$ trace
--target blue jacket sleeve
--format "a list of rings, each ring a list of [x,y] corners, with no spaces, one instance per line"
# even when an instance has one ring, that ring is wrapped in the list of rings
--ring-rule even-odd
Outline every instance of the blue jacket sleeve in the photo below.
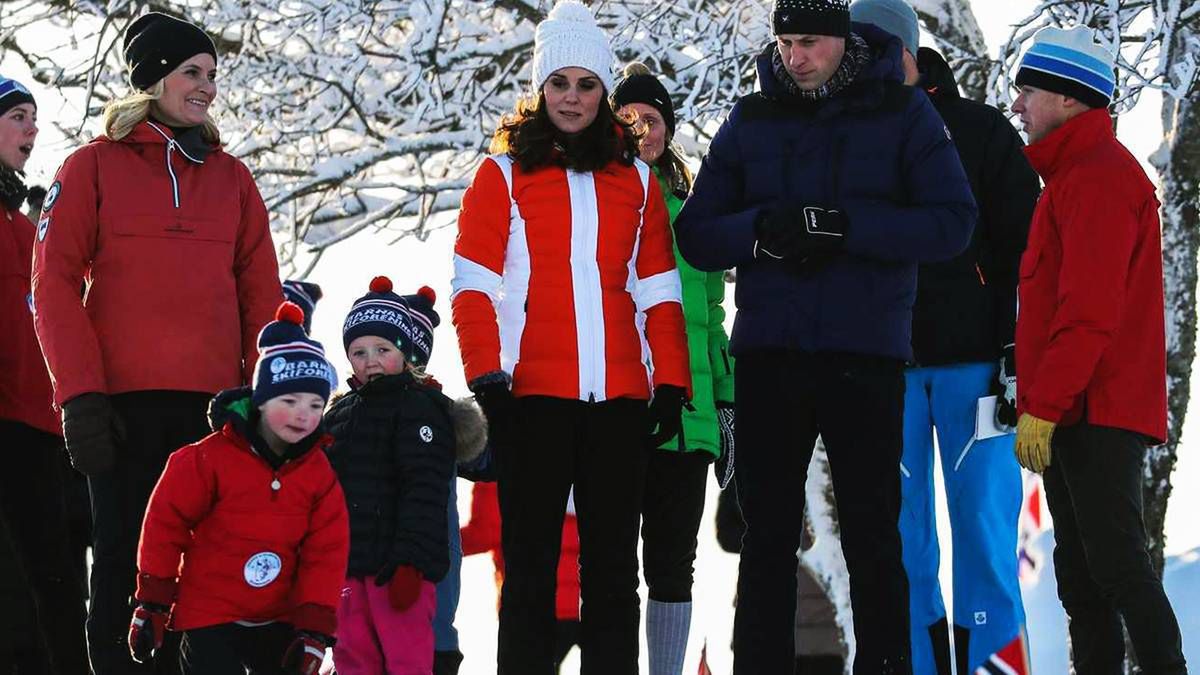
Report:
[[[903,203],[874,200],[851,200],[841,205],[848,219],[846,249],[848,253],[878,260],[916,263],[935,262],[951,258],[964,250],[970,241],[977,217],[977,209],[970,186],[947,127],[924,92],[913,90],[901,129],[908,129],[903,146],[900,168],[906,199]]]
[[[757,207],[746,208],[743,204],[744,168],[736,139],[740,104],[735,106],[714,137],[695,180],[691,196],[687,199],[674,224],[679,251],[685,260],[697,269],[710,272],[730,269],[753,259],[756,238],[755,223],[761,209]]]

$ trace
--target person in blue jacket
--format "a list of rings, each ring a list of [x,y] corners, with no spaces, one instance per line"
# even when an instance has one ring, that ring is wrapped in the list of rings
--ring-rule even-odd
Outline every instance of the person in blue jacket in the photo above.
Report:
[[[856,675],[911,674],[907,585],[898,530],[905,362],[911,359],[911,326],[917,264],[952,258],[968,245],[976,218],[975,202],[948,130],[923,91],[904,86],[900,40],[870,25],[851,24],[847,0],[776,0],[772,15],[775,38],[757,58],[760,91],[740,98],[715,136],[675,227],[680,253],[701,271],[737,267],[736,316],[730,349],[738,360],[735,382],[737,489],[747,526],[740,565],[734,643],[734,675],[785,673],[793,666],[797,560],[806,474],[816,437],[821,435],[828,453],[849,574],[856,646]]]
[[[947,675],[952,671],[949,634],[953,630],[957,673],[970,673],[993,666],[1008,674],[1023,675],[1029,672],[1017,559],[1017,529],[1023,494],[1021,472],[1014,453],[1013,434],[976,438],[978,399],[997,394],[996,427],[1012,430],[1017,423],[1014,342],[1018,269],[1039,192],[1039,179],[1024,155],[1020,135],[998,109],[960,96],[951,68],[938,52],[919,46],[918,15],[905,0],[856,0],[851,6],[851,20],[872,24],[902,39],[907,83],[924,89],[955,138],[957,150],[979,205],[979,221],[968,249],[951,260],[920,266],[913,324],[914,361],[906,373],[904,452],[901,466],[903,555],[910,585],[911,628],[914,672]],[[940,550],[935,520],[933,462],[935,428],[953,537],[953,623],[948,625],[939,578]]]

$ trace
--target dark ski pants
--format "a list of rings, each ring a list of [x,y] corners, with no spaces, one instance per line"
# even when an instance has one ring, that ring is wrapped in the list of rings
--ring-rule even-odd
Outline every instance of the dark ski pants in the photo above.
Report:
[[[83,632],[85,610],[83,589],[73,567],[68,546],[67,521],[60,456],[64,450],[61,438],[15,421],[0,420],[0,441],[6,448],[4,454],[6,466],[0,473],[0,515],[9,534],[13,550],[32,591],[39,635],[51,662],[52,672],[62,675],[86,675],[88,671],[86,645]]]
[[[1059,596],[1068,615],[1074,665],[1078,675],[1121,675],[1125,655],[1122,618],[1144,675],[1178,675],[1186,673],[1179,626],[1148,554],[1142,503],[1143,462],[1146,450],[1142,437],[1129,431],[1083,423],[1057,429],[1053,435],[1051,463],[1042,476],[1048,505],[1053,518],[1055,538],[1054,564]]]
[[[840,524],[841,545],[848,567],[857,648],[854,675],[906,675],[910,673],[908,591],[898,528],[904,392],[903,363],[895,360],[858,355],[767,350],[740,355],[735,377],[737,417],[737,491],[746,526],[741,555],[734,633],[735,675],[788,675],[795,666],[794,631],[797,591],[797,554],[801,541],[807,471],[817,436],[822,437],[829,459]]]
[[[260,626],[246,626],[233,623],[227,623],[184,632],[179,652],[179,664],[183,675],[285,675],[282,665],[283,656],[296,635],[293,629],[289,624],[273,623]]]
[[[594,403],[546,397],[522,397],[516,403],[518,439],[497,452],[502,543],[505,560],[505,578],[501,593],[498,645],[498,671],[500,675],[553,675],[555,671],[555,590],[564,515],[572,484],[580,537],[581,627],[582,675],[637,675],[639,613],[637,544],[647,457],[648,421],[646,401],[623,399]]]
[[[650,451],[643,507],[642,535],[644,573],[651,600],[667,603],[682,603],[691,601],[698,532],[703,513],[708,470],[713,456],[706,452],[681,452],[658,449]]]
[[[112,395],[113,407],[125,424],[127,439],[117,447],[113,468],[106,473],[89,477],[93,519],[93,563],[90,588],[91,600],[87,622],[88,646],[95,675],[158,674],[178,672],[178,634],[168,632],[167,641],[152,664],[137,664],[131,660],[127,639],[132,612],[130,601],[136,586],[136,554],[146,505],[170,454],[181,447],[201,439],[211,431],[205,418],[210,394],[172,391],[145,391]]]

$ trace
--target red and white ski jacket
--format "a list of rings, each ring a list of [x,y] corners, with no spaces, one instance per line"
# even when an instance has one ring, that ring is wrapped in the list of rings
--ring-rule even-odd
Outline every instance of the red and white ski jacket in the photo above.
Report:
[[[503,370],[513,377],[513,393],[600,402],[619,397],[649,399],[652,386],[667,384],[690,388],[687,345],[681,303],[681,282],[676,268],[667,213],[657,181],[652,179],[649,167],[639,160],[632,167],[613,162],[600,171],[582,173],[551,165],[526,173],[505,154],[484,160],[462,200],[455,251],[452,309],[468,382],[491,371]]]

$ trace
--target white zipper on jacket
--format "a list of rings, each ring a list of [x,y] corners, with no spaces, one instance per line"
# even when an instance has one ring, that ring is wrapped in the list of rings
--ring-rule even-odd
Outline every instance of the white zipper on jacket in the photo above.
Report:
[[[173,169],[171,162],[171,155],[174,149],[175,143],[174,139],[168,139],[166,157],[166,164],[172,183],[174,206],[177,210],[180,206],[179,191],[178,181]]]
[[[188,154],[184,148],[174,139],[152,122],[147,122],[148,125],[162,136],[167,141],[166,160],[166,165],[172,184],[173,198],[174,206],[177,210],[180,206],[180,201],[179,186],[177,177],[173,170],[171,159],[172,153],[176,148],[189,160],[198,164],[203,164],[203,160],[195,158]]]

